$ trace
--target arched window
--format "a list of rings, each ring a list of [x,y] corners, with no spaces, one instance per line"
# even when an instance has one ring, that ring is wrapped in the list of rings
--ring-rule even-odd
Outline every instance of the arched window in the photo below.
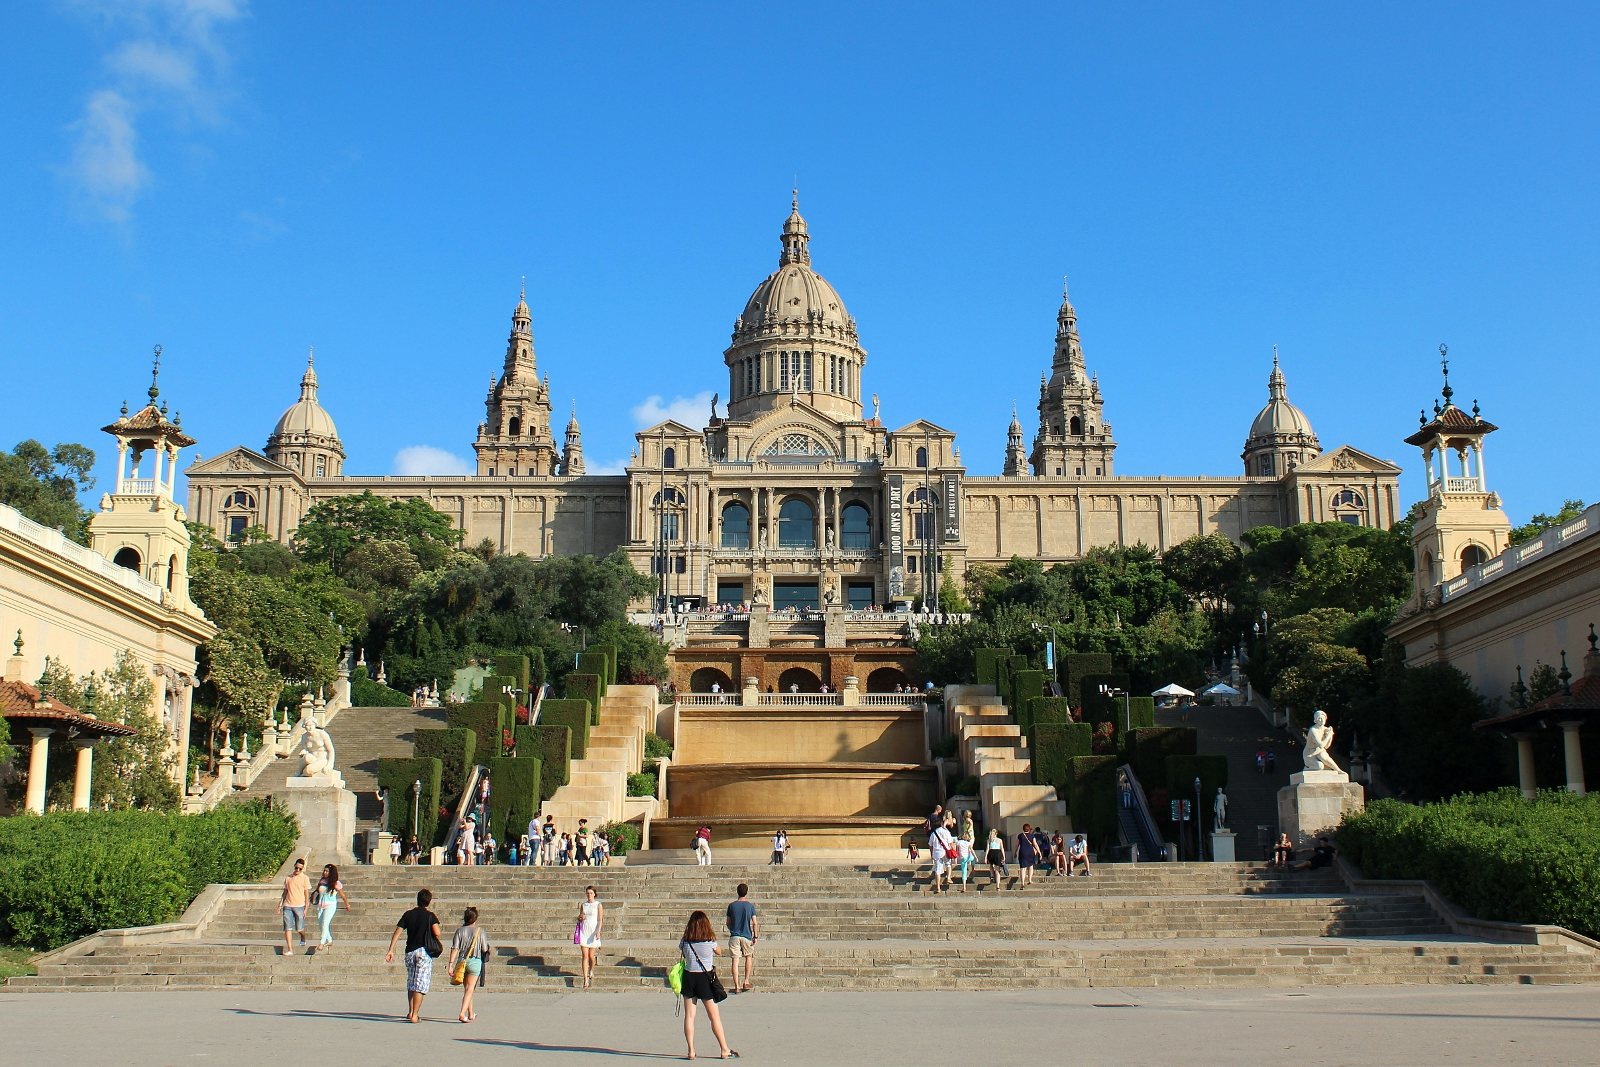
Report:
[[[1365,501],[1361,494],[1351,489],[1345,489],[1336,493],[1332,501],[1333,517],[1338,521],[1354,525],[1364,525]]]
[[[928,453],[926,448],[920,446],[916,449],[915,458],[915,466],[919,468],[926,468],[928,465]]]
[[[1070,436],[1082,436],[1083,432],[1083,424],[1082,419],[1078,416],[1074,416],[1070,419],[1069,430]]]
[[[1461,569],[1463,573],[1471,568],[1480,566],[1488,560],[1487,552],[1481,546],[1470,544],[1463,549],[1461,556]]]
[[[510,419],[509,426],[509,435],[513,437],[521,436],[521,421],[520,417],[514,416]]]
[[[256,506],[256,501],[250,493],[243,491],[236,491],[227,498],[224,504],[224,510],[254,510]]]
[[[326,467],[326,458],[320,455],[315,458],[314,465],[314,476],[318,478],[326,477],[327,470]]]
[[[1333,506],[1337,508],[1344,508],[1361,509],[1365,507],[1363,496],[1351,489],[1345,489],[1336,494],[1333,501]]]
[[[676,468],[676,448],[668,446],[663,453],[663,467],[669,469]]]
[[[169,591],[175,591],[175,575],[178,568],[178,562],[176,554],[170,556],[167,568],[167,587]]]
[[[750,511],[743,503],[733,502],[724,507],[722,514],[722,525],[720,541],[721,547],[733,549],[748,549],[750,545]]]
[[[657,521],[656,536],[662,541],[669,543],[676,543],[680,538],[682,516],[686,508],[686,500],[682,492],[674,488],[669,487],[653,496],[652,505],[658,517]]]
[[[864,504],[852,503],[845,506],[841,513],[841,524],[840,547],[847,549],[869,549],[871,545],[870,511]]]
[[[114,564],[137,573],[141,570],[142,559],[138,551],[131,547],[125,547],[118,550],[113,559]]]
[[[938,495],[923,487],[918,487],[907,496],[907,507],[912,513],[912,536],[916,542],[925,542],[936,536],[939,502]]]
[[[815,513],[811,504],[803,499],[794,496],[783,503],[779,512],[779,546],[786,548],[815,548]]]

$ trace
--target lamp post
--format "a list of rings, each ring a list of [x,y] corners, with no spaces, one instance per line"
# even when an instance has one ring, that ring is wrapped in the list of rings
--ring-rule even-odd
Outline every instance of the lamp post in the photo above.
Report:
[[[1196,859],[1203,861],[1205,857],[1202,835],[1202,828],[1203,816],[1201,808],[1202,779],[1197,775],[1194,780],[1195,800],[1195,814],[1194,818],[1196,841]]]
[[[420,819],[420,797],[421,783],[419,778],[413,782],[413,818],[412,827],[413,835],[416,835]]]

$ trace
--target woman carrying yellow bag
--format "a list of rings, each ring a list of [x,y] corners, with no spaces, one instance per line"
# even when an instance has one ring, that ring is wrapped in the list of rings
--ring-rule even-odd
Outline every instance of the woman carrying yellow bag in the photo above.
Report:
[[[456,932],[452,940],[448,964],[452,984],[463,985],[463,999],[458,1021],[465,1023],[477,1020],[471,1004],[483,970],[483,963],[491,949],[488,936],[477,924],[479,913],[475,907],[468,907],[463,913],[463,924]]]

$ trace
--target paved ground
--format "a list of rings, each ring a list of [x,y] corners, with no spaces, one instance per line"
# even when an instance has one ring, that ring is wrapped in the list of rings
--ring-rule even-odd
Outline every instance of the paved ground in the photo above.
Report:
[[[1262,1061],[1307,1064],[1591,1063],[1600,1031],[1600,988],[1592,986],[1201,991],[1082,990],[1003,993],[742,995],[723,1005],[729,1039],[748,1064],[924,1064],[959,1059],[995,1067],[1066,1062],[1116,1065],[1231,1064]],[[352,1065],[370,1063],[510,1062],[591,1065],[681,1058],[681,1022],[673,1016],[674,998],[662,992],[482,996],[477,1024],[454,1023],[459,997],[443,990],[427,998],[424,1025],[410,1026],[396,1018],[403,994],[221,992],[0,994],[7,1057],[18,1063],[142,1064],[318,1062]],[[696,1046],[703,1059],[717,1048],[702,1017]]]

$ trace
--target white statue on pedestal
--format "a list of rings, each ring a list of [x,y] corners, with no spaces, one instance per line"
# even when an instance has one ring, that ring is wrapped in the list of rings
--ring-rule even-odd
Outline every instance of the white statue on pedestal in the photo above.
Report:
[[[333,742],[326,729],[317,722],[311,703],[308,699],[301,706],[301,720],[304,730],[301,753],[302,757],[301,777],[337,780],[342,784],[342,778],[335,769],[335,750]]]
[[[1213,830],[1223,830],[1225,827],[1228,803],[1228,799],[1222,787],[1218,786],[1214,801],[1214,811]]]
[[[1327,716],[1325,711],[1319,709],[1314,712],[1312,724],[1307,730],[1304,751],[1304,767],[1306,771],[1340,771],[1331,754],[1330,749],[1334,734],[1333,729],[1327,725]]]

